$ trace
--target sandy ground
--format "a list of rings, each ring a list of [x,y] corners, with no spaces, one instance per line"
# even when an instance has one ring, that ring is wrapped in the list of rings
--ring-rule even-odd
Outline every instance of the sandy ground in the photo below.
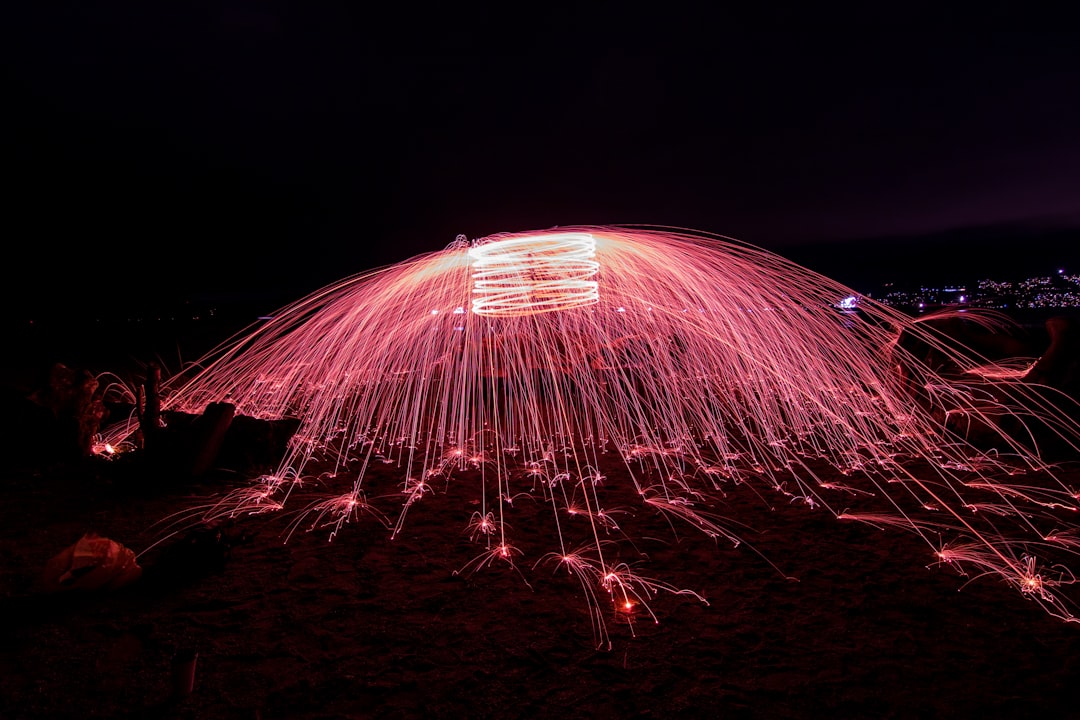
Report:
[[[1062,622],[996,578],[965,578],[935,564],[930,547],[912,534],[836,520],[831,514],[742,486],[731,489],[721,509],[745,544],[715,541],[644,510],[633,494],[611,500],[612,517],[632,540],[615,556],[638,572],[699,593],[705,600],[662,592],[649,602],[656,620],[640,607],[630,617],[603,608],[611,645],[598,644],[589,606],[575,577],[538,562],[558,547],[550,509],[535,492],[515,498],[509,538],[522,552],[512,569],[500,561],[471,573],[461,571],[484,550],[465,529],[477,508],[477,477],[466,472],[413,505],[397,539],[371,518],[360,517],[330,541],[325,528],[288,535],[292,512],[243,517],[214,527],[166,524],[245,482],[226,473],[183,483],[167,482],[151,472],[117,474],[107,462],[49,466],[15,448],[0,486],[0,720],[91,718],[155,719],[520,718],[1080,718],[1080,624]],[[48,561],[88,532],[97,532],[136,552],[143,576],[112,591],[44,593],[38,581]],[[629,489],[625,471],[609,466],[607,487]],[[197,654],[190,692],[181,671],[189,654]],[[1080,470],[1070,470],[1066,482],[1080,488]]]
[[[160,543],[164,518],[196,507],[231,484],[222,478],[185,485],[115,482],[98,464],[73,469],[10,473],[2,480],[0,658],[0,716],[5,720],[40,718],[730,718],[1080,718],[1075,702],[1080,670],[1080,626],[1058,621],[998,580],[966,580],[932,564],[930,549],[915,536],[836,520],[832,516],[737,488],[727,496],[727,516],[744,524],[740,547],[686,530],[675,534],[663,520],[630,505],[619,524],[632,524],[641,573],[696,591],[708,601],[662,593],[650,602],[656,621],[640,610],[629,623],[606,610],[611,646],[598,648],[582,589],[571,575],[533,566],[553,544],[550,509],[526,495],[515,501],[512,529],[522,551],[514,570],[500,562],[470,574],[458,572],[481,551],[465,531],[474,502],[468,474],[413,505],[403,533],[393,541],[379,524],[361,518],[330,541],[325,531],[297,532],[285,541],[289,514],[252,516],[215,527],[220,536],[192,526]],[[143,574],[137,581],[112,591],[43,594],[35,582],[49,559],[90,530],[138,552]],[[197,653],[190,693],[176,670],[186,652]],[[615,469],[606,482],[621,482]]]

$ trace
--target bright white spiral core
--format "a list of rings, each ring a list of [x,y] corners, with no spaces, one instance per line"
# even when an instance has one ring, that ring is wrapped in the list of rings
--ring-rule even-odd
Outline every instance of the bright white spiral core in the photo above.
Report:
[[[599,270],[599,263],[595,261],[595,239],[590,233],[569,232],[533,235],[489,242],[471,247],[468,254],[472,260],[472,311],[483,316],[521,316],[561,310],[595,304],[599,301],[598,282],[592,279]]]

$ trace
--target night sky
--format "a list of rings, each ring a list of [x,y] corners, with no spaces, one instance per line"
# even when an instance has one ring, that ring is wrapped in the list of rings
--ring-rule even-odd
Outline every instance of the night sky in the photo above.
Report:
[[[7,107],[3,119],[8,271],[15,315],[54,312],[92,313],[182,300],[265,303],[268,310],[347,275],[445,247],[456,237],[593,223],[667,225],[731,236],[778,252],[863,290],[880,281],[1050,270],[1061,263],[1080,269],[1080,36],[1067,34],[913,32],[881,25],[859,32],[764,32],[710,18],[693,23],[693,35],[650,32],[648,21],[631,33],[614,21],[580,30],[572,17],[523,22],[509,32],[490,18],[443,27],[436,19],[388,24],[343,5],[223,2],[211,8],[106,10],[79,3],[30,3],[20,11],[5,50]]]

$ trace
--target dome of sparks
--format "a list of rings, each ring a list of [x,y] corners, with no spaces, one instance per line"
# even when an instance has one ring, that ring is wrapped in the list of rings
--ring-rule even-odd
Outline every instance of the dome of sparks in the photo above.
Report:
[[[743,540],[722,517],[724,494],[744,485],[847,519],[914,532],[928,542],[928,557],[962,572],[999,577],[1058,617],[1074,619],[1067,560],[1076,553],[1079,533],[1066,517],[1080,507],[1034,438],[1048,436],[1076,451],[1080,431],[1073,417],[1022,379],[1015,366],[998,365],[946,342],[929,326],[864,297],[856,310],[838,308],[851,289],[769,252],[731,239],[694,232],[616,227],[575,227],[496,235],[342,280],[288,306],[236,342],[224,345],[169,389],[168,409],[197,414],[210,403],[231,402],[238,413],[262,419],[294,418],[299,427],[279,468],[222,497],[205,516],[270,512],[300,503],[293,528],[327,528],[332,535],[363,516],[397,536],[416,502],[438,502],[435,485],[460,477],[476,495],[470,509],[448,508],[481,547],[472,568],[522,562],[508,518],[522,493],[550,506],[551,522],[532,531],[551,542],[554,560],[580,579],[590,606],[607,597],[615,607],[646,606],[658,590],[687,592],[630,571],[611,548],[615,528],[629,548],[635,538],[607,512],[616,496],[633,498],[642,509],[738,545]],[[912,338],[948,360],[948,372],[906,349]],[[605,468],[619,468],[620,483],[605,481]],[[300,498],[316,485],[321,492],[305,504]],[[601,641],[607,633],[594,610]]]

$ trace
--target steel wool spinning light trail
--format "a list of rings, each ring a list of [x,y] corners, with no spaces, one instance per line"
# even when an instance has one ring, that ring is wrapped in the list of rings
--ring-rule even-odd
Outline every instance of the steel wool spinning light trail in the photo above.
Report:
[[[525,562],[507,519],[522,492],[551,506],[551,525],[528,530],[550,538],[551,553],[533,561],[549,561],[580,579],[600,643],[608,642],[604,607],[645,609],[660,590],[698,595],[638,574],[616,554],[609,492],[629,490],[642,506],[717,538],[741,541],[715,505],[725,488],[753,484],[837,516],[912,531],[927,541],[933,560],[966,573],[999,577],[1061,619],[1075,620],[1067,561],[1078,548],[1078,529],[1065,521],[1078,507],[1077,494],[1039,453],[1035,432],[1077,449],[1077,423],[1011,369],[954,350],[929,327],[868,299],[855,314],[836,307],[851,290],[772,253],[727,238],[686,231],[616,227],[574,227],[457,241],[442,250],[343,280],[301,299],[217,350],[168,396],[167,409],[195,413],[213,402],[234,403],[237,413],[263,419],[295,418],[300,424],[278,469],[227,495],[206,510],[206,518],[298,508],[291,529],[323,529],[332,535],[366,518],[400,534],[411,507],[437,493],[433,484],[453,476],[474,482],[475,510],[452,509],[482,550],[465,569]],[[950,358],[954,369],[948,376],[932,369],[897,341],[903,333]],[[633,487],[611,488],[602,470],[614,462]],[[854,498],[874,498],[864,513],[848,509]],[[387,467],[395,477],[393,490],[378,487]],[[580,539],[569,530],[570,518],[589,527]],[[979,443],[964,429],[979,426]],[[303,501],[313,486],[325,493]],[[318,467],[320,483],[307,482]]]
[[[469,250],[473,271],[473,312],[490,317],[527,315],[568,309],[598,302],[598,283],[591,279],[600,269],[595,259],[595,239],[591,233],[575,232],[532,235],[476,245]]]

